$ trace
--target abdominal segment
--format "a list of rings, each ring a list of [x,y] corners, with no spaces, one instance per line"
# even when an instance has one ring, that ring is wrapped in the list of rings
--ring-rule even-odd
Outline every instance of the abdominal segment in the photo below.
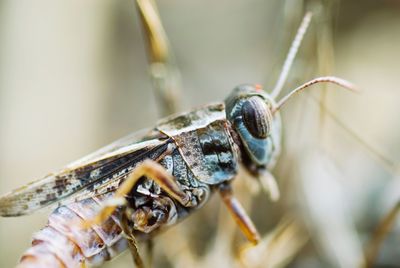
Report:
[[[122,252],[127,248],[127,242],[123,236],[121,227],[117,216],[118,212],[100,225],[95,225],[88,229],[84,229],[82,225],[84,221],[92,219],[96,214],[100,207],[101,200],[97,198],[92,198],[60,207],[49,216],[48,225],[33,236],[32,247],[27,250],[22,257],[19,267],[80,267],[84,264],[88,264],[96,266],[116,256]]]

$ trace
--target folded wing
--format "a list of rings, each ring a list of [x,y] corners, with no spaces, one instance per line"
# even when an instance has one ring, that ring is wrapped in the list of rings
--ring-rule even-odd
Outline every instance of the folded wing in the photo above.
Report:
[[[139,162],[149,158],[155,160],[167,149],[168,145],[172,140],[157,131],[153,131],[141,138],[136,135],[126,137],[105,147],[90,155],[72,163],[59,171],[48,175],[41,179],[28,184],[9,193],[0,198],[0,216],[8,217],[11,216],[18,216],[31,213],[42,208],[54,205],[63,205],[72,202],[113,191],[118,187],[121,182]]]

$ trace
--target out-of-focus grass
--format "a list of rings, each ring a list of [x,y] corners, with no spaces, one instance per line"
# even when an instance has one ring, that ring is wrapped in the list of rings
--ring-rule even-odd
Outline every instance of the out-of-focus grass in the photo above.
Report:
[[[234,185],[238,197],[247,207],[265,239],[264,243],[253,252],[247,251],[247,264],[251,267],[263,267],[286,257],[292,267],[347,267],[361,261],[360,253],[380,219],[400,198],[398,183],[399,143],[399,101],[400,41],[400,8],[395,1],[310,1],[248,1],[192,2],[176,1],[159,1],[159,10],[183,77],[184,103],[185,108],[223,99],[235,85],[248,82],[263,83],[269,88],[273,85],[294,33],[305,10],[312,9],[315,13],[314,19],[293,69],[285,91],[317,75],[333,74],[353,81],[363,90],[362,94],[355,95],[330,86],[325,91],[315,88],[291,101],[283,109],[284,133],[284,151],[274,172],[282,191],[280,201],[272,204],[265,194],[252,195],[242,176]],[[158,118],[148,73],[144,46],[133,1],[77,1],[59,2],[41,0],[30,3],[9,0],[1,2],[0,45],[0,188],[3,193],[45,174],[121,136],[144,127],[151,127]],[[181,224],[156,238],[155,263],[160,265],[200,267],[240,265],[234,256],[244,241],[216,196],[203,209]],[[30,235],[46,223],[46,213],[30,216],[0,220],[0,266],[11,267],[30,243]],[[398,220],[391,236],[385,241],[378,257],[378,266],[398,264],[399,226]],[[126,254],[105,267],[125,267],[131,265],[130,255]]]

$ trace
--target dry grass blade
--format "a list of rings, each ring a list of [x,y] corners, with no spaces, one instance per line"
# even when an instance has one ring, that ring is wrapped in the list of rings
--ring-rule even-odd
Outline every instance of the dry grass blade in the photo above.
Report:
[[[306,224],[310,234],[311,238],[316,244],[322,257],[328,261],[333,267],[357,267],[364,259],[360,240],[359,240],[348,202],[350,201],[343,186],[338,180],[341,175],[337,170],[330,159],[321,151],[317,150],[309,152],[302,152],[302,160],[296,173],[296,187],[293,188],[297,191],[298,201],[300,205],[300,215]]]
[[[268,234],[264,236],[259,245],[252,247],[248,247],[243,249],[240,256],[242,264],[246,267],[282,267],[286,266],[305,244],[308,240],[308,236],[300,223],[291,217],[286,217],[277,225],[275,229]]]
[[[136,0],[137,5],[142,23],[144,33],[147,43],[150,66],[150,73],[157,96],[159,102],[161,107],[161,115],[164,116],[177,112],[180,108],[180,100],[181,84],[179,72],[175,65],[174,57],[169,45],[169,42],[161,21],[156,5],[153,0]]]
[[[378,255],[381,245],[385,238],[391,230],[400,212],[400,200],[385,216],[379,224],[374,233],[368,245],[366,252],[366,267],[373,267],[375,261]]]

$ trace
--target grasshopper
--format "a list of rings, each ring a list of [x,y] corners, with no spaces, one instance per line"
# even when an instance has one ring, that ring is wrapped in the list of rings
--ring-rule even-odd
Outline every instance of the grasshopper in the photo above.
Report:
[[[0,198],[0,216],[11,217],[25,215],[46,207],[56,207],[49,217],[47,226],[33,236],[32,247],[26,251],[21,259],[20,267],[76,267],[88,264],[98,266],[129,248],[137,267],[145,267],[137,247],[137,240],[149,240],[161,231],[176,224],[204,205],[213,193],[217,192],[241,231],[251,244],[256,245],[260,239],[256,228],[233,193],[231,185],[238,173],[239,168],[244,168],[255,178],[262,181],[269,180],[271,185],[276,184],[270,172],[279,157],[281,142],[281,119],[279,111],[292,95],[314,84],[324,82],[333,83],[351,90],[356,90],[350,82],[334,77],[320,77],[303,84],[278,101],[276,100],[282,89],[292,62],[311,18],[307,13],[296,36],[276,86],[269,95],[260,85],[245,84],[236,87],[224,102],[211,104],[183,113],[173,115],[159,121],[154,128],[127,136],[41,179],[13,191]],[[163,61],[164,43],[153,44],[153,59]],[[155,11],[144,1],[137,1],[143,18]],[[151,30],[155,26],[147,22],[146,27]]]

